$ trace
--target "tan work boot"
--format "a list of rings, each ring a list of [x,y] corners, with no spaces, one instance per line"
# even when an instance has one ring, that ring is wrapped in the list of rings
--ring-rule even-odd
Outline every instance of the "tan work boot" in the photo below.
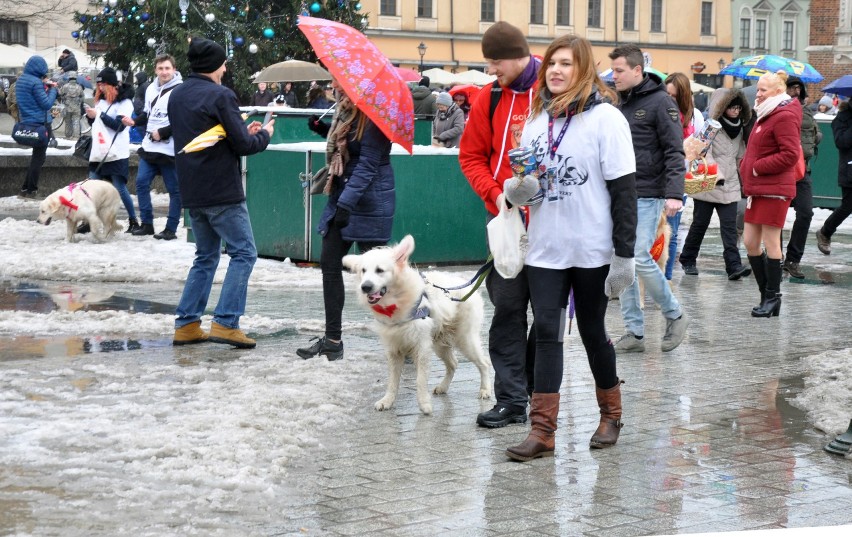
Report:
[[[196,321],[176,329],[173,341],[173,345],[177,346],[201,343],[208,341],[208,334],[201,329],[201,321]]]
[[[256,347],[256,341],[248,337],[238,328],[228,328],[213,321],[210,332],[209,340],[213,342],[233,345],[238,348],[244,348],[248,349]]]

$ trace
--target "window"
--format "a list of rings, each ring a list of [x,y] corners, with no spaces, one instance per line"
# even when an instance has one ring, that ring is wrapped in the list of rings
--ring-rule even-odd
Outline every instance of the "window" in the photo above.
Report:
[[[712,11],[713,3],[705,1],[701,5],[701,35],[712,35]]]
[[[740,48],[745,49],[751,49],[751,19],[747,18],[740,18]]]
[[[636,28],[635,24],[636,4],[636,0],[624,0],[623,5],[623,30],[635,30]]]
[[[754,45],[756,49],[766,49],[766,40],[767,24],[767,20],[763,19],[757,19],[755,22],[755,43]]]
[[[28,27],[27,22],[10,20],[0,20],[0,43],[11,44],[20,44],[26,46],[28,43]]]
[[[380,0],[380,15],[389,16],[397,16],[397,4],[396,0]]]
[[[569,26],[570,24],[570,0],[557,0],[556,7],[556,25]]]
[[[663,4],[662,0],[652,0],[651,5],[651,32],[662,32],[662,18]]]
[[[530,0],[530,24],[544,24],[544,0]]]
[[[417,7],[417,18],[433,18],[433,0],[418,0]]]
[[[782,38],[783,46],[783,50],[790,51],[794,49],[794,21],[783,21],[783,34]]]
[[[481,0],[481,21],[495,21],[495,0]]]
[[[590,27],[601,28],[601,0],[588,0],[588,13],[587,26]]]

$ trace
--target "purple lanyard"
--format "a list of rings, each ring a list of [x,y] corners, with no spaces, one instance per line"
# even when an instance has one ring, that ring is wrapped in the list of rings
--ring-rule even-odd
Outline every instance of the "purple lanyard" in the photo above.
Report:
[[[558,148],[566,132],[574,113],[568,113],[566,121],[561,129],[559,134],[554,144],[552,133],[553,133],[554,122],[555,118],[550,114],[548,114],[549,119],[548,126],[548,145],[550,156],[550,160],[552,163],[555,159]]]

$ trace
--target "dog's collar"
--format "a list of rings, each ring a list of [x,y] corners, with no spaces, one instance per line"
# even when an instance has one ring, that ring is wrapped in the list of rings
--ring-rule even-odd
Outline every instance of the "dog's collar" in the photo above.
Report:
[[[420,297],[418,301],[409,313],[408,317],[396,322],[389,322],[378,319],[381,323],[390,325],[395,324],[403,324],[410,321],[421,319],[425,319],[429,317],[431,312],[429,306],[423,304],[423,299],[427,297],[425,291]],[[398,308],[395,303],[388,306],[381,306],[377,304],[372,306],[373,311],[382,315],[386,316],[390,319]]]

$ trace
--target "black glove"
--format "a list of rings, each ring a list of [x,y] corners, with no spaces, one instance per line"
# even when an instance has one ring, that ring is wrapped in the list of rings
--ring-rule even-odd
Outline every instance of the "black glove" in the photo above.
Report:
[[[315,115],[311,115],[308,119],[308,128],[312,131],[318,134],[323,137],[327,137],[328,133],[330,129],[330,125],[324,122],[320,121],[319,116]]]
[[[334,219],[334,225],[339,229],[345,228],[348,224],[350,219],[350,211],[342,207],[338,207],[335,214]]]

